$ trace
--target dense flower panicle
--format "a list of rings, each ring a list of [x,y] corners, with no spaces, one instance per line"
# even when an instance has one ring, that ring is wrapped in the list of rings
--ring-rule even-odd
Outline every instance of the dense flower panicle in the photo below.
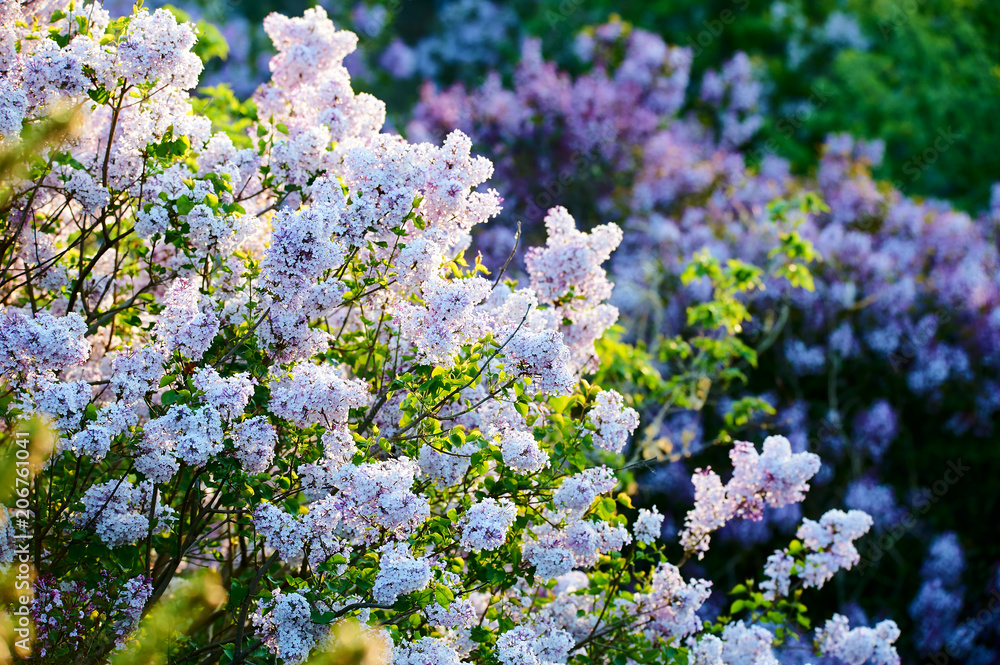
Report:
[[[429,561],[425,558],[416,558],[411,555],[409,546],[405,543],[389,544],[380,549],[381,554],[379,570],[372,592],[374,600],[380,604],[392,605],[399,596],[408,594],[425,588],[431,579],[431,569]]]
[[[304,523],[271,503],[266,503],[259,506],[254,513],[254,524],[257,530],[264,538],[268,546],[274,549],[283,560],[294,562],[300,558],[304,550],[305,540],[308,536]]]
[[[541,303],[551,305],[555,314],[572,322],[567,326],[563,326],[573,364],[577,368],[596,369],[596,357],[594,343],[617,318],[617,309],[603,304],[611,295],[613,286],[601,265],[606,262],[622,240],[622,231],[616,224],[606,224],[595,228],[588,234],[577,230],[575,221],[565,208],[557,207],[550,210],[544,221],[548,234],[545,247],[533,247],[525,254],[525,264],[530,280],[530,286]]]
[[[893,644],[899,637],[901,633],[895,622],[890,620],[880,622],[874,628],[862,627],[851,629],[847,618],[836,613],[833,618],[827,621],[816,633],[816,638],[820,651],[825,655],[837,658],[851,665],[861,665],[868,662],[878,665],[897,665],[901,662],[897,651]]]
[[[504,498],[499,501],[492,498],[486,498],[470,507],[463,518],[461,544],[471,551],[495,550],[503,544],[507,534],[517,517],[517,507],[509,500]]]
[[[588,416],[589,420],[598,429],[593,438],[595,447],[616,452],[621,452],[628,440],[629,435],[638,427],[639,421],[638,413],[633,408],[625,406],[623,398],[619,393],[613,390],[604,390],[597,395],[595,406]]]
[[[433,479],[440,488],[452,486],[461,481],[471,466],[471,456],[478,450],[478,446],[470,441],[448,452],[439,451],[430,446],[423,446],[420,450],[418,462],[422,473]]]
[[[223,434],[220,414],[209,406],[194,410],[186,405],[172,405],[165,415],[149,422],[144,428],[143,440],[139,447],[139,454],[135,460],[135,468],[157,483],[169,480],[177,471],[180,461],[196,467],[202,467],[223,448]]]
[[[125,433],[138,424],[139,420],[137,413],[123,402],[116,402],[102,408],[96,413],[96,418],[79,431],[73,434],[69,441],[65,445],[66,449],[81,455],[88,455],[96,460],[103,459],[110,451],[114,438]]]
[[[182,278],[173,284],[164,296],[164,309],[157,322],[156,332],[169,351],[179,351],[192,360],[199,360],[208,349],[219,330],[219,319],[212,310],[213,306],[210,300],[202,297],[195,281]]]
[[[261,473],[269,470],[275,455],[275,446],[277,442],[277,433],[275,428],[268,420],[266,416],[255,416],[245,420],[234,426],[232,433],[235,455],[248,473]]]
[[[532,433],[506,428],[499,433],[499,445],[504,463],[516,472],[523,473],[534,473],[549,465],[548,454],[540,448]]]
[[[757,626],[746,627],[742,620],[726,626],[720,638],[713,635],[706,635],[696,642],[694,638],[688,638],[688,644],[691,649],[690,660],[691,665],[778,665],[779,662],[775,656],[771,647],[774,636],[767,629]]]
[[[685,517],[685,527],[680,534],[680,542],[686,551],[696,551],[701,559],[709,546],[709,534],[725,525],[735,511],[727,500],[726,489],[718,475],[708,469],[697,469],[691,479],[695,489],[695,506]]]
[[[206,367],[197,371],[194,376],[194,386],[205,393],[202,399],[208,406],[218,412],[223,420],[229,421],[238,418],[243,412],[254,392],[255,382],[248,373],[239,373],[223,379],[214,368]]]
[[[553,496],[553,502],[557,508],[564,509],[574,516],[581,516],[587,512],[594,501],[601,494],[609,492],[617,485],[617,479],[612,471],[605,466],[587,469],[576,475],[566,478]]]
[[[787,552],[779,550],[769,556],[764,569],[765,580],[760,584],[760,588],[764,591],[763,595],[766,600],[772,601],[787,596],[791,581],[791,572],[794,565],[794,560]]]
[[[819,470],[820,462],[818,455],[810,453],[792,453],[790,442],[784,436],[771,436],[764,441],[764,454],[758,454],[753,445],[747,442],[736,442],[730,453],[734,468],[733,478],[724,487],[719,476],[709,469],[696,471],[692,478],[695,489],[695,505],[685,518],[685,526],[681,534],[681,542],[687,551],[697,552],[700,559],[709,546],[710,535],[735,517],[744,517],[753,520],[760,520],[765,505],[777,508],[802,501],[809,486],[807,482]]]
[[[606,522],[577,519],[571,519],[558,527],[553,525],[553,521],[558,519],[558,515],[550,514],[549,522],[533,527],[533,536],[525,541],[521,549],[525,560],[536,567],[536,576],[545,579],[554,579],[566,574],[578,567],[588,568],[596,563],[600,555],[619,551],[632,540],[626,527],[613,526]]]
[[[338,368],[328,365],[318,365],[306,362],[294,366],[289,377],[276,377],[271,383],[271,410],[277,416],[287,419],[301,427],[317,424],[332,426],[347,423],[349,409],[365,406],[369,402],[368,386],[360,380],[345,378]]]
[[[135,485],[125,478],[91,486],[82,496],[83,512],[75,516],[75,522],[80,528],[93,529],[101,540],[110,547],[119,547],[146,538],[150,530],[151,501],[153,493],[153,485],[148,480]],[[162,505],[161,497],[157,497],[155,507],[152,511],[156,524],[151,528],[157,533],[169,530],[175,518],[172,507]]]
[[[284,593],[277,590],[272,598],[258,600],[251,620],[268,651],[287,663],[297,664],[305,661],[316,643],[319,632],[317,625],[312,622],[310,602],[299,592]]]
[[[448,665],[459,665],[463,662],[459,653],[440,638],[424,637],[419,640],[412,642],[400,644],[395,648],[392,661],[394,665],[429,665],[433,664]]]
[[[612,286],[600,264],[607,261],[622,239],[622,231],[617,225],[611,224],[598,227],[588,234],[577,230],[575,221],[565,208],[558,207],[551,210],[545,218],[545,224],[548,234],[546,246],[531,248],[525,258],[525,265],[531,280],[531,287],[543,303],[559,303],[568,297],[581,300],[582,306],[593,306],[605,300],[611,295]]]
[[[734,468],[733,478],[727,485],[727,498],[738,501],[737,515],[758,519],[765,503],[773,507],[780,507],[793,503],[801,502],[809,488],[807,481],[819,471],[820,461],[817,455],[810,453],[793,454],[788,439],[782,436],[771,436],[764,440],[762,454],[758,455],[752,444],[745,442],[736,442],[730,454]]]
[[[497,640],[495,651],[497,659],[504,665],[552,665],[565,662],[574,644],[573,638],[565,631],[558,629],[537,633],[527,626],[522,625],[501,634]]]
[[[427,498],[413,493],[411,489],[420,468],[411,459],[395,459],[383,462],[367,463],[361,465],[345,464],[334,475],[333,484],[339,491],[333,500],[336,507],[343,514],[345,526],[352,531],[361,542],[374,542],[383,530],[399,538],[404,538],[426,520],[431,513]]]
[[[476,328],[475,306],[479,304],[490,294],[490,283],[479,276],[456,281],[436,279],[423,286],[425,305],[421,307],[405,303],[398,305],[396,310],[401,330],[408,338],[413,340],[422,354],[435,363],[448,364],[457,354],[462,345],[470,343],[475,337]]]
[[[181,89],[195,88],[202,69],[201,60],[191,50],[197,39],[191,23],[178,23],[172,13],[165,9],[158,9],[153,12],[142,10],[131,19],[125,38],[118,46],[115,73],[128,81],[168,84]]]
[[[52,380],[55,373],[67,367],[85,362],[90,355],[90,347],[85,338],[87,327],[82,317],[72,313],[59,318],[44,309],[35,314],[6,306],[0,309],[0,375],[5,381],[30,383],[40,380]]]
[[[860,560],[860,556],[853,542],[868,532],[873,522],[871,517],[862,511],[852,510],[846,513],[839,510],[830,510],[822,516],[818,522],[805,518],[796,535],[809,552],[806,556],[804,569],[801,574],[805,587],[821,587],[840,569],[850,569]]]
[[[530,377],[532,381],[530,388],[536,393],[559,394],[569,394],[575,382],[573,367],[570,351],[566,346],[562,334],[553,330],[521,330],[510,339],[504,349],[504,355],[513,375]]]
[[[647,544],[651,544],[657,541],[660,537],[664,520],[664,516],[660,514],[655,505],[652,510],[640,509],[633,527],[633,534],[636,540]]]
[[[81,417],[92,397],[91,385],[84,381],[75,382],[59,382],[46,384],[39,389],[35,396],[35,411],[44,418],[56,429],[62,432],[68,432],[79,428]]]
[[[158,388],[159,384],[165,373],[163,366],[166,360],[163,350],[155,346],[138,346],[124,350],[114,356],[111,365],[112,373],[109,386],[124,404],[134,404],[141,401],[146,394]]]
[[[673,638],[680,640],[699,631],[702,624],[696,613],[710,595],[711,582],[699,578],[685,582],[676,566],[668,563],[660,563],[653,574],[650,592],[637,599],[639,608],[649,613],[651,621],[646,630],[647,634]]]
[[[144,607],[153,593],[152,579],[146,576],[140,576],[127,580],[122,586],[121,591],[116,603],[116,616],[113,629],[117,637],[116,644],[123,645],[132,636],[140,621]]]

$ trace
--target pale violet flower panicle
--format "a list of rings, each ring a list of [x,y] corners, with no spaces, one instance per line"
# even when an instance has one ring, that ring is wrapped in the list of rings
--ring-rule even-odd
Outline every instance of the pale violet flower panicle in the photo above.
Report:
[[[633,526],[633,534],[636,540],[650,545],[660,538],[664,517],[654,505],[652,510],[644,509],[640,509],[638,516]]]
[[[254,524],[257,530],[264,538],[268,546],[278,553],[282,560],[295,562],[301,558],[305,545],[305,541],[308,535],[304,523],[296,517],[269,503],[264,503],[258,507],[254,514]]]
[[[532,433],[505,427],[499,434],[499,445],[504,463],[516,472],[523,473],[534,473],[550,465],[547,453],[540,448]]]
[[[471,442],[467,442],[457,448],[447,452],[437,450],[431,446],[423,446],[420,451],[418,462],[422,473],[434,480],[436,485],[443,488],[457,484],[465,475],[471,465],[471,456],[478,450],[478,446]]]
[[[412,488],[419,469],[415,461],[407,458],[358,465],[345,464],[334,473],[333,484],[339,491],[333,499],[335,507],[342,513],[345,527],[352,532],[362,542],[372,542],[385,532],[403,540],[430,517],[430,508],[427,497],[413,493]]]
[[[223,379],[214,368],[206,367],[197,371],[194,376],[194,385],[200,390],[204,392],[203,401],[218,412],[224,420],[233,420],[242,414],[254,392],[255,380],[247,373],[239,373]]]
[[[183,278],[176,281],[164,296],[165,307],[157,322],[156,333],[169,351],[179,351],[192,360],[200,360],[211,344],[219,330],[219,321],[214,311],[214,302],[200,294],[198,284],[193,280]]]
[[[419,640],[398,645],[395,649],[393,659],[393,665],[426,665],[431,663],[443,665],[460,665],[465,662],[461,658],[460,654],[443,639],[431,637],[424,637]]]
[[[38,380],[53,380],[55,373],[70,366],[86,362],[90,354],[90,345],[84,337],[87,327],[83,318],[76,314],[57,317],[45,310],[34,313],[5,306],[0,309],[0,375],[6,381],[30,384]]]
[[[268,651],[286,663],[297,664],[306,661],[319,638],[321,626],[313,623],[311,605],[304,595],[298,592],[286,593],[277,590],[272,598],[258,600],[251,620]]]
[[[349,409],[366,405],[370,399],[367,385],[360,380],[347,378],[335,367],[304,362],[293,367],[290,376],[275,378],[271,383],[271,410],[277,415],[303,427],[315,424],[330,426],[347,422]]]
[[[373,597],[378,603],[392,605],[400,595],[405,595],[425,588],[431,579],[431,569],[428,559],[412,557],[409,546],[403,543],[385,545],[381,550],[379,571],[372,591]]]
[[[694,579],[689,582],[685,582],[676,566],[668,563],[660,563],[653,574],[650,592],[637,598],[638,609],[648,611],[651,620],[644,632],[652,638],[659,636],[680,640],[699,631],[702,625],[697,612],[710,595],[711,582],[701,579]]]
[[[882,621],[873,628],[865,627],[850,628],[847,617],[836,614],[816,632],[816,640],[820,650],[824,655],[837,658],[850,665],[861,665],[866,662],[876,665],[899,665],[900,659],[894,644],[901,634],[895,622],[891,620]]]
[[[266,416],[254,416],[243,421],[234,426],[232,434],[236,457],[241,463],[248,473],[261,473],[269,470],[275,455],[275,446],[277,442],[277,433],[275,428],[268,420]]]
[[[791,572],[794,565],[794,559],[786,552],[778,550],[768,557],[764,570],[765,580],[760,584],[760,588],[764,591],[763,595],[766,600],[772,601],[787,596],[791,581]]]
[[[156,524],[153,533],[168,531],[176,519],[172,507],[162,505],[159,496],[152,511],[150,505],[153,493],[153,485],[147,481],[135,485],[125,478],[91,486],[82,497],[84,510],[73,519],[78,527],[93,530],[106,545],[115,548],[134,543],[147,537],[151,527],[150,522],[151,511]]]
[[[821,587],[840,569],[851,569],[861,558],[853,541],[867,533],[873,524],[872,518],[867,514],[858,510],[852,510],[846,513],[840,510],[830,510],[822,516],[818,522],[805,518],[796,535],[808,551],[805,560],[804,570],[800,574],[806,587]]]
[[[139,455],[135,458],[135,468],[157,483],[169,480],[178,471],[180,461],[198,467],[203,466],[223,448],[223,435],[221,419],[218,412],[209,406],[194,410],[186,405],[172,405],[164,415],[149,422],[145,425],[143,440],[138,448]]]
[[[517,508],[509,499],[503,498],[498,501],[492,498],[486,498],[472,506],[466,513],[463,519],[461,541],[462,545],[471,551],[495,550],[503,544],[507,534],[517,517]]]
[[[617,485],[618,481],[611,469],[602,466],[587,469],[565,479],[553,496],[553,502],[557,508],[564,509],[576,516],[581,516],[587,512],[591,505],[599,495],[609,492]]]
[[[631,433],[638,427],[639,421],[638,413],[632,408],[625,405],[623,398],[619,393],[613,390],[604,390],[597,394],[595,406],[589,414],[589,420],[598,429],[593,438],[595,447],[616,452],[621,452],[625,446]]]
[[[761,519],[764,506],[778,508],[802,501],[809,488],[808,480],[819,470],[820,462],[818,455],[810,453],[792,453],[789,441],[784,436],[771,436],[764,441],[764,454],[758,454],[752,443],[737,441],[729,454],[734,466],[732,479],[723,486],[720,477],[709,469],[696,471],[692,479],[695,489],[695,505],[685,519],[685,526],[681,533],[681,542],[687,551],[696,552],[701,559],[710,544],[710,534],[734,518]]]

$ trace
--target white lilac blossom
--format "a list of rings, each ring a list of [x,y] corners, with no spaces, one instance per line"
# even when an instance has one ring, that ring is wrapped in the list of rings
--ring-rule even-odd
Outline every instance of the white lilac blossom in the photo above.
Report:
[[[251,619],[267,650],[287,663],[294,664],[305,662],[318,639],[318,626],[312,622],[310,603],[301,593],[284,593],[277,591],[271,599],[262,599],[257,601],[256,609]]]
[[[664,516],[660,514],[655,505],[651,510],[641,508],[633,526],[633,534],[636,540],[648,544],[652,544],[660,537]]]
[[[452,486],[459,482],[471,466],[471,456],[478,448],[475,444],[468,442],[450,451],[446,452],[437,450],[429,445],[421,448],[418,462],[422,473],[433,479],[439,487],[445,487]]]
[[[392,605],[399,596],[408,594],[425,588],[432,578],[430,564],[426,558],[416,558],[411,555],[409,546],[403,543],[385,545],[381,550],[379,569],[372,591],[373,597],[378,603]]]
[[[525,473],[535,473],[549,464],[548,456],[545,451],[540,448],[532,433],[506,428],[499,434],[499,445],[504,463],[516,472]]]
[[[496,643],[496,654],[498,661],[504,665],[540,665],[540,661],[534,651],[534,644],[535,634],[526,626],[519,626],[500,635]]]
[[[165,355],[161,349],[155,346],[142,346],[127,349],[115,355],[111,363],[112,373],[109,386],[124,404],[136,404],[149,392],[159,388],[159,384],[164,375],[163,365],[166,361]]]
[[[854,510],[845,513],[839,510],[831,510],[824,514],[818,522],[805,518],[796,535],[808,551],[801,576],[805,587],[821,587],[840,569],[851,569],[861,558],[853,542],[868,532],[873,522],[871,517],[862,511]]]
[[[548,522],[534,527],[532,536],[525,540],[522,550],[524,558],[536,568],[536,575],[544,579],[558,578],[577,567],[590,567],[596,563],[600,555],[621,550],[631,539],[626,527],[610,525],[606,522],[577,519],[571,519],[562,526],[554,526],[551,520],[558,519],[554,513]]]
[[[594,500],[600,495],[611,491],[617,485],[617,479],[612,471],[605,466],[587,469],[576,475],[566,478],[553,496],[553,502],[557,508],[566,509],[571,515],[580,516],[587,512]]]
[[[411,489],[419,469],[414,461],[407,459],[356,465],[347,463],[334,474],[333,485],[339,490],[334,499],[334,503],[343,516],[345,527],[353,531],[362,542],[372,542],[384,531],[402,539],[423,523],[431,515],[427,498],[413,493]]]
[[[303,552],[308,534],[303,522],[273,504],[265,503],[258,507],[254,514],[254,525],[269,547],[276,551],[283,560],[290,561],[295,561],[299,559]]]
[[[197,467],[204,466],[210,458],[223,449],[223,437],[221,419],[218,412],[209,406],[194,410],[186,405],[172,405],[164,415],[147,423],[134,466],[154,482],[164,482],[175,474],[181,462]]]
[[[779,662],[775,656],[771,647],[774,637],[771,632],[759,626],[746,627],[742,620],[725,627],[721,638],[714,635],[705,635],[699,640],[688,638],[688,644],[691,650],[689,662],[693,665],[778,665]]]
[[[366,405],[369,399],[367,387],[360,380],[344,378],[337,368],[326,365],[318,365],[302,362],[294,367],[290,376],[274,380],[271,385],[271,410],[278,416],[289,420],[303,427],[315,424],[330,426],[345,423],[350,409]]]
[[[139,421],[137,414],[123,402],[117,402],[106,405],[96,412],[96,418],[79,431],[73,434],[65,446],[68,450],[80,455],[87,455],[98,460],[104,458],[110,450],[114,438],[128,431],[130,427],[135,427]]]
[[[598,429],[594,435],[594,443],[595,447],[616,452],[621,452],[627,442],[630,435],[638,427],[639,421],[638,413],[633,408],[625,406],[623,398],[620,394],[613,390],[606,390],[599,393],[596,398],[596,405],[588,416],[590,422]]]
[[[5,306],[0,309],[0,377],[9,382],[32,382],[39,379],[52,379],[54,373],[72,365],[85,362],[90,354],[89,345],[85,339],[86,324],[83,318],[75,314],[58,317],[44,310],[35,314]]]
[[[696,471],[692,479],[695,489],[695,506],[687,515],[681,541],[686,550],[698,553],[700,559],[709,546],[710,534],[737,516],[759,521],[765,505],[777,508],[802,501],[809,486],[807,481],[819,470],[820,461],[817,455],[810,453],[792,453],[789,441],[784,436],[771,436],[765,440],[762,454],[758,454],[753,445],[747,442],[736,442],[730,454],[734,469],[732,479],[724,486],[717,474],[708,469]]]
[[[498,501],[492,498],[486,498],[470,507],[463,518],[461,544],[471,551],[495,550],[504,543],[507,533],[517,517],[517,508],[509,499],[503,498]]]
[[[162,505],[160,497],[156,498],[155,508],[151,509],[150,503],[153,496],[153,485],[148,481],[135,485],[125,478],[90,487],[82,497],[83,511],[75,517],[75,524],[82,529],[92,529],[108,547],[118,547],[136,542],[147,537],[151,528],[155,534],[169,530],[175,518],[172,507]],[[150,525],[151,512],[156,524]]]
[[[779,598],[786,597],[789,591],[791,580],[791,572],[794,565],[794,560],[787,552],[779,550],[769,556],[764,569],[765,580],[759,585],[763,592],[763,596],[766,600],[773,601]]]
[[[168,350],[179,351],[192,360],[199,360],[211,344],[219,329],[219,321],[213,310],[214,305],[210,300],[202,297],[195,280],[179,279],[164,296],[164,309],[159,318],[156,331]]]
[[[195,373],[193,383],[198,389],[204,392],[203,401],[219,413],[223,420],[232,420],[242,414],[254,392],[255,381],[246,373],[239,373],[223,379],[214,368],[206,367]]]
[[[893,620],[879,622],[874,628],[864,627],[850,628],[847,617],[836,614],[816,632],[816,641],[822,654],[840,659],[849,665],[861,665],[868,662],[878,665],[899,665],[900,658],[893,644],[900,636],[901,632]]]
[[[248,473],[261,473],[266,471],[272,464],[275,454],[275,446],[277,442],[277,435],[275,427],[269,422],[266,416],[255,416],[238,423],[232,430],[235,457],[239,460]]]
[[[642,610],[648,612],[651,620],[646,633],[652,636],[661,636],[680,640],[699,631],[702,623],[696,613],[710,595],[711,582],[701,579],[694,579],[686,583],[675,565],[661,562],[654,572],[649,593],[637,598],[637,603]]]
[[[461,665],[462,661],[459,653],[442,639],[431,637],[424,637],[419,640],[412,642],[400,644],[394,651],[392,665],[427,665],[432,663],[443,665]]]

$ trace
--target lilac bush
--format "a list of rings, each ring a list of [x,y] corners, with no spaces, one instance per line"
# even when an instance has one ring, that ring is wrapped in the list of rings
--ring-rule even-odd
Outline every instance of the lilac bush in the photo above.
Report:
[[[337,30],[321,7],[294,19],[271,13],[263,23],[277,53],[246,117],[231,118],[209,102],[196,114],[190,94],[202,70],[194,26],[159,8],[114,19],[97,4],[5,4],[0,25],[0,68],[4,84],[0,335],[4,468],[8,473],[0,543],[4,574],[20,593],[4,596],[3,627],[11,653],[38,662],[305,662],[346,645],[349,624],[368,641],[368,663],[591,663],[776,662],[772,651],[810,626],[805,591],[860,563],[855,543],[873,524],[865,512],[832,510],[805,519],[767,574],[768,597],[744,585],[727,615],[701,617],[714,582],[680,572],[688,561],[706,559],[715,530],[803,500],[822,462],[781,436],[733,443],[731,479],[702,469],[677,557],[655,538],[663,515],[632,510],[625,451],[640,422],[631,398],[587,380],[602,368],[596,345],[619,316],[604,266],[624,239],[613,221],[581,231],[566,207],[554,206],[544,216],[547,238],[526,253],[523,285],[468,253],[474,229],[501,213],[501,196],[485,186],[494,169],[457,130],[436,146],[381,132],[386,108],[371,95],[354,93],[344,61],[358,43],[355,34]],[[691,308],[709,331],[731,330],[749,319],[737,296],[760,284],[759,272],[736,261],[722,266],[705,255],[691,265],[684,282],[706,281],[720,310]],[[816,653],[844,654],[862,641],[875,663],[899,663],[891,619],[870,630],[833,617],[815,637]],[[699,337],[708,359],[752,355],[735,340]],[[780,241],[806,252],[793,233]]]

